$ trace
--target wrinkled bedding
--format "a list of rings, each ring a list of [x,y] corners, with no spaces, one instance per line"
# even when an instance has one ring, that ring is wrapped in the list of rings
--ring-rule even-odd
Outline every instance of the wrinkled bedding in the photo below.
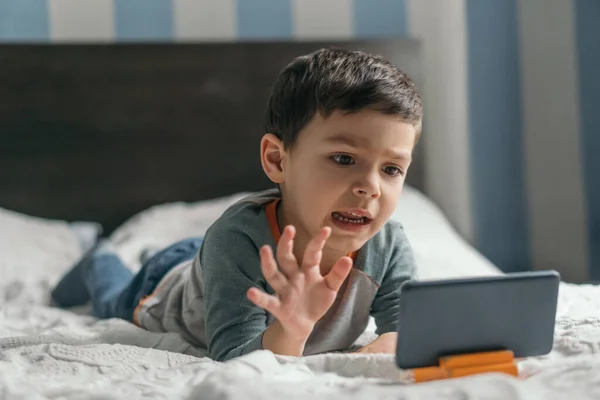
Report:
[[[554,348],[551,355],[520,361],[520,379],[494,374],[417,385],[411,384],[409,373],[396,369],[392,355],[325,354],[303,358],[277,357],[265,350],[225,363],[212,362],[175,335],[149,333],[121,320],[98,321],[85,315],[85,310],[60,310],[47,306],[48,290],[82,251],[64,223],[19,215],[0,210],[0,399],[43,398],[88,399],[113,398],[294,399],[298,398],[393,399],[467,399],[471,398],[504,399],[600,398],[600,290],[597,286],[561,284]],[[499,274],[498,270],[457,235],[439,210],[419,192],[407,187],[394,218],[402,221],[415,250],[422,279]],[[134,270],[139,267],[139,252],[150,246],[161,246],[193,234],[202,234],[219,213],[243,193],[231,197],[193,204],[177,203],[155,207],[134,217],[113,234],[121,255]],[[366,343],[374,337],[371,326],[358,342]]]

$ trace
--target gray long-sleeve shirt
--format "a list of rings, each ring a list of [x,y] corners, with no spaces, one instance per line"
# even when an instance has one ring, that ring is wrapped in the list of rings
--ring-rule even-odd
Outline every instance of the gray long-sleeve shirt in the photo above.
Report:
[[[246,297],[247,290],[253,285],[271,294],[275,293],[262,276],[260,265],[259,248],[267,243],[275,249],[276,245],[265,211],[266,205],[279,197],[278,191],[266,191],[249,196],[233,205],[208,229],[201,248],[194,260],[178,266],[163,278],[156,290],[136,308],[134,319],[141,327],[154,332],[176,332],[193,345],[207,350],[211,359],[227,360],[262,348],[262,334],[275,318],[263,309],[254,305]],[[365,330],[370,314],[375,318],[378,334],[395,331],[397,322],[400,288],[405,281],[414,278],[415,272],[413,253],[401,225],[394,221],[390,221],[360,249],[349,276],[340,289],[333,305],[316,325],[305,346],[304,355],[348,349]]]

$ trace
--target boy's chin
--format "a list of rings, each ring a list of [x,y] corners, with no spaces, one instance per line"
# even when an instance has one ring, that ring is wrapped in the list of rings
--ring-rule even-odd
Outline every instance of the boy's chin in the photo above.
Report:
[[[332,235],[328,240],[326,247],[332,250],[347,254],[351,253],[358,250],[367,242],[368,238],[362,238],[353,237]]]

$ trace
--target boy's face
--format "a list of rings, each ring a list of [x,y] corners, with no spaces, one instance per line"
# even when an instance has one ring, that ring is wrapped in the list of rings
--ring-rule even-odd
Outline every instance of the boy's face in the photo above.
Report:
[[[281,186],[284,198],[284,223],[296,225],[297,236],[305,236],[309,239],[325,226],[332,227],[332,234],[325,247],[345,253],[357,250],[368,240],[379,231],[388,220],[396,207],[410,163],[416,136],[415,128],[409,123],[403,122],[396,116],[385,115],[372,110],[363,110],[349,115],[338,111],[325,119],[318,113],[300,133],[294,145],[283,153],[281,163],[282,171]]]

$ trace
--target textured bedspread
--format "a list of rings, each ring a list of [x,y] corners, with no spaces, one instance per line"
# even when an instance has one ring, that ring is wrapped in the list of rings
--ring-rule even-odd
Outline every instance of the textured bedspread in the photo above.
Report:
[[[494,374],[416,385],[409,383],[406,372],[396,369],[392,356],[375,355],[328,354],[299,359],[276,357],[268,352],[257,352],[227,363],[217,363],[198,356],[181,354],[192,350],[175,336],[151,334],[120,320],[99,321],[70,312],[39,306],[8,305],[0,307],[0,398],[130,398],[277,399],[323,398],[368,399],[399,399],[426,398],[449,399],[481,398],[490,399],[579,399],[600,397],[600,319],[597,315],[600,308],[600,288],[563,285],[561,289],[559,314],[554,351],[547,357],[525,360],[519,364],[523,380]]]
[[[20,217],[0,211],[0,367],[0,399],[38,398],[91,399],[119,398],[286,399],[429,399],[565,399],[600,398],[600,287],[561,285],[554,349],[549,356],[525,360],[520,363],[521,379],[494,374],[421,384],[410,384],[407,373],[396,369],[392,355],[327,354],[297,359],[273,356],[270,352],[257,352],[226,363],[214,363],[186,344],[177,336],[149,333],[120,320],[97,321],[87,316],[46,306],[48,289],[79,254],[76,241],[61,224]],[[455,234],[441,213],[420,194],[408,189],[395,216],[403,222],[414,247],[422,276],[426,278],[495,274],[497,270]],[[132,219],[114,234],[122,255],[135,268],[138,254],[145,246],[166,244],[192,233],[201,233],[222,210],[239,196],[193,206],[180,204],[159,207]],[[366,342],[374,336],[367,331],[361,341]]]

